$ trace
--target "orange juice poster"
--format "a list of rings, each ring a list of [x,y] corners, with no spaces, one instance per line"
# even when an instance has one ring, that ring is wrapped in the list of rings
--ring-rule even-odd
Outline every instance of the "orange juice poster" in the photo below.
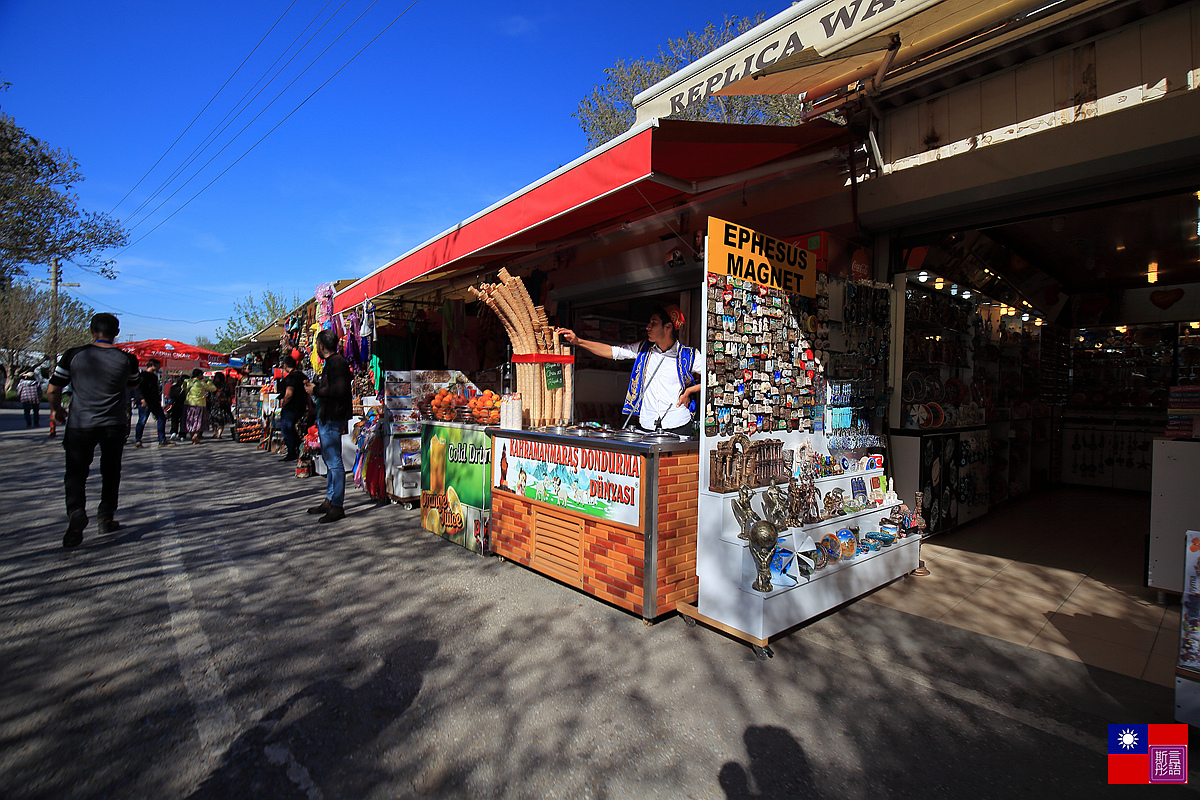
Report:
[[[422,527],[476,552],[487,552],[491,501],[491,439],[480,429],[453,424],[426,424],[422,424],[422,466],[421,493]]]

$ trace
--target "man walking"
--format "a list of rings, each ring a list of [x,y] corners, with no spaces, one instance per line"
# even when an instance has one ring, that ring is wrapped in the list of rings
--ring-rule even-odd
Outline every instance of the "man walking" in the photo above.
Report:
[[[101,494],[97,516],[100,533],[116,531],[121,527],[114,517],[118,503],[122,453],[129,427],[128,391],[137,385],[140,376],[136,357],[115,347],[113,343],[119,332],[119,320],[110,313],[97,313],[91,320],[90,329],[94,343],[66,351],[55,370],[47,394],[54,420],[67,426],[63,438],[66,468],[64,479],[68,527],[63,539],[63,547],[72,548],[80,545],[87,523],[85,485],[97,444],[100,448]],[[69,382],[74,389],[69,421],[62,403],[62,390]]]
[[[17,385],[18,398],[23,408],[26,428],[40,427],[40,412],[41,392],[39,384],[32,373],[25,373]]]
[[[323,503],[307,510],[311,514],[322,514],[318,523],[332,523],[344,518],[345,471],[342,458],[342,439],[352,408],[352,378],[348,363],[345,358],[337,353],[338,336],[330,330],[323,330],[318,333],[316,341],[318,354],[324,359],[324,366],[316,383],[306,382],[305,389],[318,399],[318,428],[322,458],[327,468],[327,495]]]
[[[300,437],[297,431],[297,424],[304,416],[308,408],[309,397],[306,387],[306,378],[299,368],[296,361],[290,354],[283,358],[283,364],[290,372],[278,382],[278,388],[280,399],[280,425],[287,452],[282,460],[295,461],[299,458],[300,446]]]
[[[153,415],[156,421],[158,443],[160,447],[169,445],[166,436],[166,421],[162,403],[162,391],[157,374],[162,364],[156,359],[149,359],[145,370],[140,373],[138,380],[138,393],[140,397],[137,407],[138,419],[135,430],[135,448],[143,448],[142,439],[148,416]]]

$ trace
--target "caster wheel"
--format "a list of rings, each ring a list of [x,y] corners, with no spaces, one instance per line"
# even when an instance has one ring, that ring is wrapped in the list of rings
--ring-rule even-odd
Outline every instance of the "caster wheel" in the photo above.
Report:
[[[756,658],[761,661],[765,661],[775,656],[770,646],[762,647],[752,644],[751,646]]]
[[[648,628],[653,626],[653,621],[648,619],[643,619],[642,621],[644,626]]]
[[[690,628],[696,627],[697,621],[693,618],[687,615],[683,615],[683,619],[686,626]]]

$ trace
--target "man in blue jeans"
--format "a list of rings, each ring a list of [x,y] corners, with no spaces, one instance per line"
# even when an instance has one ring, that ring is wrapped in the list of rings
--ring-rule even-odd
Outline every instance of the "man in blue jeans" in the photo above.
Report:
[[[317,424],[322,456],[327,468],[327,494],[323,503],[308,509],[309,514],[322,514],[318,523],[332,523],[344,518],[345,471],[341,454],[342,440],[352,408],[352,377],[348,362],[338,352],[338,337],[333,331],[323,330],[318,333],[316,341],[318,355],[325,360],[323,368],[315,384],[307,381],[305,388],[318,402]]]
[[[165,413],[162,407],[162,391],[157,374],[162,364],[156,359],[149,359],[145,370],[140,373],[138,383],[138,393],[139,397],[137,407],[138,419],[135,430],[135,448],[143,448],[142,439],[147,420],[151,414],[155,417],[157,428],[157,440],[160,448],[171,444],[166,438],[166,422]]]
[[[283,439],[286,446],[286,452],[283,461],[295,461],[299,458],[300,448],[300,436],[296,428],[297,423],[304,417],[308,409],[309,396],[306,387],[306,378],[291,355],[283,357],[283,365],[290,371],[278,383],[277,388],[280,399],[280,426]]]

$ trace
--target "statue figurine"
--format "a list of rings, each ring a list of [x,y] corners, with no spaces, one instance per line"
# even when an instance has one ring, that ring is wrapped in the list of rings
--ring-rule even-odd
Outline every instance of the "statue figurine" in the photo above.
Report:
[[[739,526],[738,538],[745,540],[749,538],[749,530],[752,525],[761,520],[760,516],[755,512],[752,506],[753,492],[747,483],[743,482],[738,489],[738,496],[732,503],[732,509]]]
[[[909,526],[913,532],[922,537],[926,534],[927,524],[921,513],[923,497],[923,492],[915,492],[915,508],[912,513],[912,517]]]
[[[830,519],[836,516],[842,515],[844,512],[843,506],[844,502],[844,490],[840,488],[836,488],[831,490],[824,495],[824,503],[825,511],[823,519]]]
[[[762,505],[765,518],[776,526],[777,530],[782,531],[789,527],[789,498],[787,492],[781,485],[777,483],[776,476],[772,475],[770,485],[764,493]]]
[[[769,522],[760,520],[752,525],[749,532],[749,549],[757,567],[757,576],[752,585],[753,590],[768,594],[773,588],[770,578],[770,562],[775,552],[778,540],[778,532],[774,525]]]

